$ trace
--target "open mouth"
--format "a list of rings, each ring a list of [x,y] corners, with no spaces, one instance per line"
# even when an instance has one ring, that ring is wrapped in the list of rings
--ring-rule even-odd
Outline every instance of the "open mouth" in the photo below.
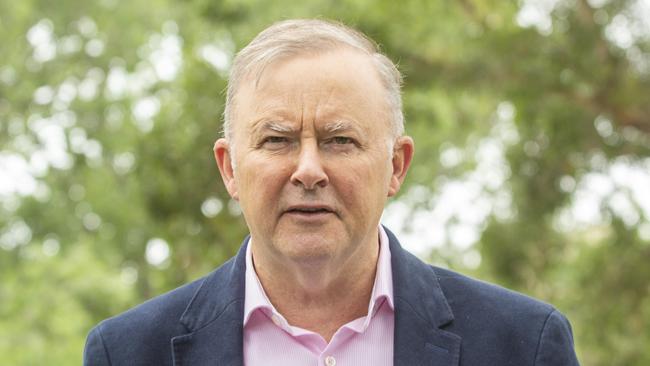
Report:
[[[325,208],[294,208],[292,209],[287,210],[287,212],[294,213],[309,214],[325,213],[329,213],[333,212]]]
[[[289,207],[289,208],[284,212],[293,216],[305,218],[314,218],[323,217],[326,215],[334,213],[333,209],[327,206],[323,205],[297,205]]]

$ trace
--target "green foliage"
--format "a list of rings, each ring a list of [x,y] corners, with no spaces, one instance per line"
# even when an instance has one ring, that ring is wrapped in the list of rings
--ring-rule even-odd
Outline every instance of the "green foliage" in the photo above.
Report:
[[[355,26],[377,41],[405,74],[404,103],[408,131],[416,140],[416,157],[399,200],[415,213],[435,208],[434,192],[448,181],[467,180],[481,166],[482,142],[511,132],[497,144],[504,150],[504,183],[480,186],[489,197],[509,197],[508,210],[493,207],[480,227],[480,239],[468,249],[455,247],[449,238],[430,258],[554,303],[572,319],[580,358],[587,365],[650,365],[649,216],[636,202],[626,216],[606,203],[633,194],[614,190],[596,210],[603,219],[588,225],[570,222],[564,214],[578,198],[580,183],[594,173],[604,174],[617,162],[647,170],[650,159],[650,29],[621,45],[608,36],[619,15],[633,20],[637,1],[617,0],[603,2],[579,0],[559,0],[549,15],[550,27],[522,27],[516,23],[522,9],[535,1],[460,0],[455,2],[425,1],[312,0],[304,2],[244,0],[28,1],[0,3],[0,179],[14,183],[0,183],[0,358],[4,365],[78,364],[86,333],[96,322],[206,273],[234,254],[248,229],[221,183],[210,149],[219,135],[228,63],[234,53],[271,22],[298,17],[327,17]],[[34,179],[20,180],[6,173],[9,163],[28,166]],[[461,260],[470,250],[480,254],[480,266],[474,268]],[[455,147],[462,153],[459,162],[447,163],[440,157]],[[446,223],[449,228],[461,220],[455,216]]]

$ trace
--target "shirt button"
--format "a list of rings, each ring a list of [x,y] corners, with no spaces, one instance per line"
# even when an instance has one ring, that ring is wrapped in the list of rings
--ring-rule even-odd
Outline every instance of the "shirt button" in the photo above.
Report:
[[[326,366],[334,366],[336,365],[336,361],[334,357],[332,356],[328,356],[325,358],[325,362]]]

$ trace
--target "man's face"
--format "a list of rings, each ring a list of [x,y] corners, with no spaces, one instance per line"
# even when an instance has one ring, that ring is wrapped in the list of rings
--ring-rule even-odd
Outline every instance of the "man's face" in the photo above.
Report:
[[[386,92],[368,56],[352,50],[340,49],[316,55],[299,55],[273,63],[266,68],[257,84],[252,79],[244,80],[236,97],[232,141],[219,140],[215,146],[215,155],[226,186],[232,197],[238,200],[255,244],[255,252],[275,261],[308,263],[324,260],[347,260],[359,253],[362,247],[377,241],[377,226],[387,198],[398,191],[412,154],[412,141],[407,138],[396,139],[391,134]],[[234,147],[233,165],[230,164],[229,147]],[[394,142],[396,154],[388,149]]]

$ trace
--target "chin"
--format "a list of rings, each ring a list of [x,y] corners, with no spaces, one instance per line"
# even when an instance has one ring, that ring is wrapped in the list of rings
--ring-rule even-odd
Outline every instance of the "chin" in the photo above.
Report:
[[[310,263],[326,261],[335,256],[336,250],[336,244],[343,241],[339,238],[332,237],[330,238],[323,237],[323,235],[318,233],[306,233],[299,235],[294,235],[282,238],[277,242],[275,246],[280,255],[295,262],[301,262]]]

